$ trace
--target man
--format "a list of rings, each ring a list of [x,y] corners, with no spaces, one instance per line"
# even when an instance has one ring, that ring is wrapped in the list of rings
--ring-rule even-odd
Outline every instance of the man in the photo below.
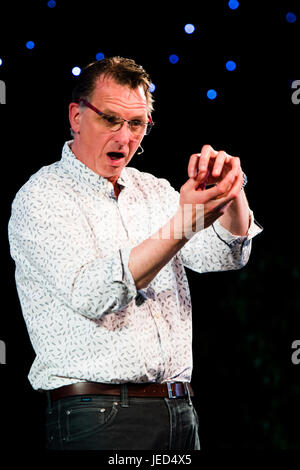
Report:
[[[105,449],[184,450],[199,449],[198,418],[191,399],[193,392],[190,384],[192,369],[192,326],[190,298],[184,265],[198,272],[238,269],[245,265],[249,257],[252,237],[260,231],[249,208],[243,188],[245,178],[238,158],[216,151],[206,144],[200,153],[190,156],[187,181],[177,193],[167,181],[127,166],[153,124],[151,114],[153,103],[149,89],[150,79],[146,72],[132,60],[114,57],[89,65],[82,73],[74,90],[69,115],[74,140],[65,143],[61,160],[40,170],[20,189],[13,203],[9,229],[11,252],[16,264],[16,282],[22,309],[36,357],[29,374],[29,379],[34,389],[46,391],[48,397],[47,420],[47,448],[52,449]]]

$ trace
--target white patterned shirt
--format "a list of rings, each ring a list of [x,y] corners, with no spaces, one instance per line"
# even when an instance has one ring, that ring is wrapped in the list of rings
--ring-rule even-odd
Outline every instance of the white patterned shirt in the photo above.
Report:
[[[118,183],[122,189],[117,200],[115,196],[112,183],[92,171],[75,157],[70,148],[71,141],[64,144],[61,160],[42,168],[29,179],[18,192],[13,202],[9,228],[11,254],[16,264],[16,283],[23,314],[36,356],[29,373],[29,381],[34,389],[51,389],[82,381],[109,383],[142,382],[190,381],[192,372],[192,318],[190,294],[184,266],[200,273],[238,269],[247,263],[251,248],[251,238],[261,231],[251,214],[251,224],[248,236],[233,236],[217,222],[193,236],[185,245],[161,270],[145,289],[138,291],[128,266],[130,250],[153,234],[173,216],[179,207],[179,194],[166,180],[128,166],[122,170]]]

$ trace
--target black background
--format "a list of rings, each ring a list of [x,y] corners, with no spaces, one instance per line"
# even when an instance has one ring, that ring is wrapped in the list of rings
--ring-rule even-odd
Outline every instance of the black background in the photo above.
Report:
[[[7,224],[14,195],[30,176],[41,167],[60,159],[62,144],[70,138],[67,109],[75,79],[70,72],[74,65],[83,66],[94,60],[97,52],[103,52],[106,56],[119,55],[133,58],[149,72],[156,87],[154,120],[156,124],[152,134],[144,139],[145,154],[133,158],[131,165],[160,177],[166,177],[177,190],[187,179],[187,165],[190,154],[200,151],[204,143],[240,157],[248,177],[247,196],[257,219],[264,228],[263,233],[254,239],[252,254],[248,265],[241,271],[200,275],[187,270],[193,302],[194,368],[192,383],[196,395],[194,402],[200,418],[200,437],[203,450],[300,450],[299,429],[300,367],[291,363],[292,341],[300,339],[299,320],[300,297],[299,232],[299,128],[300,106],[292,103],[291,83],[299,78],[299,2],[241,2],[237,11],[230,10],[225,1],[138,4],[125,2],[104,7],[100,2],[57,1],[55,9],[48,8],[46,1],[23,3],[9,9],[6,1],[1,4],[2,22],[0,52],[4,64],[0,67],[0,79],[5,81],[7,89],[7,105],[0,107],[1,128],[2,202],[1,244],[2,248],[2,306],[0,320],[0,339],[6,342],[8,364],[0,366],[1,395],[0,399],[1,443],[17,442],[18,448],[43,452],[43,396],[32,390],[27,377],[34,355],[23,319],[14,283],[14,264],[10,257],[7,236]],[[225,64],[230,58],[239,64],[233,73],[225,70]],[[297,21],[291,25],[285,21],[287,11],[297,13]],[[208,100],[205,93],[211,87],[218,91],[217,100]],[[193,23],[197,30],[189,36],[184,31],[185,23]],[[178,64],[171,64],[168,58],[173,52],[179,56]],[[24,47],[28,40],[34,40],[37,46],[31,51]]]

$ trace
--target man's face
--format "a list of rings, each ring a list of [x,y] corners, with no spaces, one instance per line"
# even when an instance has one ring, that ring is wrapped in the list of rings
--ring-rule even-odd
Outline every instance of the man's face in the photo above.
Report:
[[[128,123],[124,123],[120,130],[117,131],[103,132],[103,123],[101,124],[101,117],[88,107],[79,108],[74,103],[70,105],[70,119],[72,127],[77,133],[75,137],[72,149],[77,158],[96,173],[114,182],[118,179],[122,169],[127,165],[138,148],[143,137],[142,135],[137,141],[129,129]],[[98,80],[92,98],[88,101],[105,114],[117,116],[124,119],[129,120],[137,119],[146,122],[148,122],[147,103],[144,91],[141,86],[135,89],[130,89],[128,86],[120,85],[111,78],[102,76]],[[117,159],[111,157],[111,152],[119,152],[121,158]]]

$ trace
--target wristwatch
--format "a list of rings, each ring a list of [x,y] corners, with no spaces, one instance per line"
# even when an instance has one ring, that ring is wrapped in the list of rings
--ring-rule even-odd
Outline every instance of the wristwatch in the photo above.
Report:
[[[244,177],[241,189],[244,189],[248,182],[248,180],[246,175],[243,171],[243,177]]]

